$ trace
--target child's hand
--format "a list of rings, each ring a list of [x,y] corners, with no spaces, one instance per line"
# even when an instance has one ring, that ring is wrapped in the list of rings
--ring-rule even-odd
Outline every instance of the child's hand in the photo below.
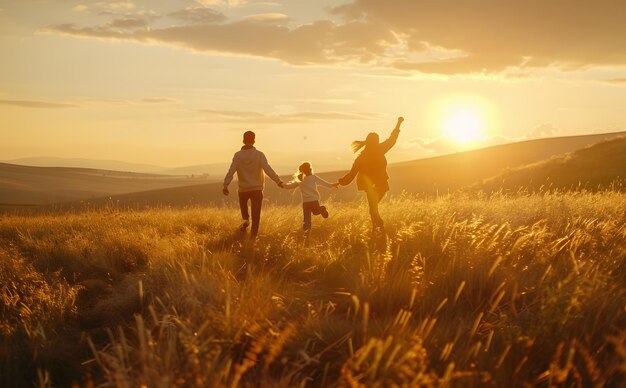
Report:
[[[332,187],[336,189],[338,188],[339,184],[339,182],[336,182],[332,184]]]

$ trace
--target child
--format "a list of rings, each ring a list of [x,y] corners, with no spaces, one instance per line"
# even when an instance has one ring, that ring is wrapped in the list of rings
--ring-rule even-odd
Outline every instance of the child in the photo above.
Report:
[[[300,188],[302,197],[303,205],[302,203],[304,217],[303,228],[305,232],[309,232],[311,228],[311,215],[322,215],[323,218],[328,218],[328,212],[325,206],[320,206],[319,202],[320,198],[320,194],[317,190],[317,184],[330,188],[332,187],[337,188],[338,184],[332,184],[313,174],[312,167],[309,162],[304,162],[299,167],[297,175],[295,175],[295,180],[285,184],[283,187],[287,189]]]

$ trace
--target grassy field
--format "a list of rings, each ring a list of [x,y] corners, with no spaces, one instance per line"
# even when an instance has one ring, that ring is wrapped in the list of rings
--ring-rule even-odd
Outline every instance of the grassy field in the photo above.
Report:
[[[456,195],[432,200],[402,196],[384,200],[381,210],[387,226],[387,237],[371,236],[365,203],[329,203],[330,219],[314,218],[314,229],[308,241],[300,233],[301,215],[298,207],[267,207],[263,214],[261,234],[255,243],[247,240],[234,230],[240,221],[236,209],[198,208],[183,210],[158,209],[132,212],[112,209],[74,214],[0,217],[0,386],[49,385],[66,386],[70,384],[133,387],[204,386],[388,386],[393,384],[519,386],[525,383],[543,385],[624,385],[626,361],[626,194],[608,191],[483,197]]]

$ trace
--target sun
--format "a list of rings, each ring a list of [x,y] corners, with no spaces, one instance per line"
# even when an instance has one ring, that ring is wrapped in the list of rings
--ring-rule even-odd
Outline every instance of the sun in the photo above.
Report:
[[[435,128],[439,129],[441,137],[452,145],[454,149],[470,149],[485,144],[492,135],[498,124],[497,113],[494,105],[490,99],[477,94],[457,93],[444,96],[436,100],[432,110],[432,117]]]
[[[444,136],[457,143],[465,145],[484,140],[485,136],[485,121],[479,112],[479,111],[470,107],[461,107],[453,110],[444,117],[443,128]]]

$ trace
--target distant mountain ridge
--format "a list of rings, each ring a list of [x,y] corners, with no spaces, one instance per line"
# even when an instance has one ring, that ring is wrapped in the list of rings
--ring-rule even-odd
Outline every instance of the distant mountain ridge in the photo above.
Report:
[[[223,177],[230,164],[230,161],[225,162],[173,167],[166,167],[148,164],[136,163],[114,160],[105,160],[81,158],[67,158],[43,156],[45,157],[31,157],[0,161],[2,163],[35,167],[60,167],[81,168],[114,171],[169,175],[205,175],[217,177]],[[275,170],[288,171],[287,166],[274,165]]]
[[[424,195],[440,195],[457,190],[496,176],[506,170],[542,161],[555,156],[577,150],[605,140],[625,135],[626,132],[615,133],[539,139],[501,145],[470,151],[389,165],[388,172],[390,177],[391,195],[406,192]],[[221,182],[216,182],[187,187],[178,187],[126,194],[61,205],[56,207],[60,209],[87,206],[101,206],[112,202],[120,206],[138,207],[149,206],[177,206],[218,205],[237,206],[235,194],[225,198],[221,192]],[[271,203],[294,204],[300,203],[300,194],[291,190],[279,189],[272,181],[266,183],[265,200]],[[337,190],[320,190],[324,200],[331,195],[338,200],[352,200],[360,197],[354,184]],[[346,171],[336,171],[317,174],[326,180],[333,181],[344,175]],[[283,180],[291,179],[291,176],[284,176]]]
[[[103,170],[122,171],[141,173],[160,173],[167,168],[154,165],[138,163],[127,162],[115,160],[105,160],[81,158],[69,158],[46,156],[40,157],[28,157],[2,161],[3,163],[18,165],[36,167],[61,167],[82,168]]]

